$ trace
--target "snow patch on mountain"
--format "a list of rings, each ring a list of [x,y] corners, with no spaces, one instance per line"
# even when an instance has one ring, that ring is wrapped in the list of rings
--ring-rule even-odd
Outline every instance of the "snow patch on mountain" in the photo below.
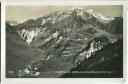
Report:
[[[50,18],[46,18],[48,19],[42,19],[41,25],[43,25],[52,19]]]
[[[83,8],[79,6],[74,6],[74,7],[67,9],[69,10],[73,10],[78,9],[79,10],[83,10]]]
[[[14,20],[8,20],[5,22],[12,26],[18,25],[20,23]]]
[[[115,18],[108,18],[102,15],[102,14],[91,9],[87,10],[84,11],[88,12],[90,14],[91,14],[95,17],[99,19],[109,21],[109,20],[113,20]]]
[[[81,7],[77,6],[67,9],[71,11],[73,10],[77,10],[77,15],[81,16],[85,13],[88,13],[92,15],[96,18],[107,21],[114,20],[114,18],[109,18],[104,16],[100,13],[96,11],[95,11],[92,9],[85,9]]]
[[[86,56],[86,58],[88,58],[97,51],[101,49],[102,47],[103,49],[102,42],[101,44],[99,40],[99,42],[95,42],[93,41],[90,46],[89,50],[80,54],[82,56]]]
[[[99,42],[94,41],[90,43],[90,47],[83,52],[79,54],[79,55],[75,61],[75,66],[76,66],[86,59],[87,59],[93,55],[94,54],[96,53],[94,52],[101,50],[104,46],[102,42],[98,41]]]
[[[32,30],[28,30],[24,29],[20,31],[19,30],[17,31],[19,36],[29,44],[33,41],[33,39],[37,37],[37,36],[41,30],[41,28],[36,28]]]
[[[69,17],[70,15],[70,13],[60,12],[62,13],[57,14],[56,16],[52,17],[51,22],[53,24],[54,24],[63,20]]]

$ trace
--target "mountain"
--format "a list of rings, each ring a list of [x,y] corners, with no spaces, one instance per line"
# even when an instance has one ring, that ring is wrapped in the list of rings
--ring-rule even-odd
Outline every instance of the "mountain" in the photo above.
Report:
[[[99,51],[106,46],[108,45],[106,44],[110,44],[109,40],[105,37],[97,37],[99,38],[95,38],[90,42],[88,43],[87,47],[84,48],[81,52],[77,53],[75,57],[74,56],[74,60],[75,66],[76,66],[80,64],[82,63],[80,62],[82,62],[86,59],[88,59],[97,52]]]
[[[59,33],[65,34],[69,32],[76,34],[79,28],[80,29],[82,27],[86,27],[86,26],[90,27],[89,31],[91,31],[95,32],[96,30],[97,29],[102,30],[108,32],[112,34],[122,34],[123,31],[121,30],[123,29],[121,23],[123,21],[121,17],[113,18],[107,18],[105,17],[101,14],[92,10],[93,9],[88,10],[73,8],[72,9],[68,9],[63,11],[58,11],[48,15],[35,19],[36,20],[32,19],[28,20],[21,24],[15,25],[14,28],[18,30],[14,31],[17,32],[19,36],[29,44],[32,42],[37,40],[40,41],[40,39],[45,37],[46,36],[42,36],[43,32],[45,31],[49,32],[53,30],[50,29],[54,29],[58,30]],[[63,28],[60,28],[61,27]]]
[[[14,20],[8,20],[5,22],[12,26],[14,26],[20,24],[20,23]]]
[[[70,72],[73,69],[84,63],[86,64],[86,59],[87,61],[93,58],[96,59],[100,57],[98,56],[102,57],[102,55],[97,55],[98,52],[103,51],[103,52],[107,51],[107,53],[112,53],[111,50],[103,49],[106,48],[109,44],[113,48],[115,48],[114,43],[115,43],[120,39],[122,39],[123,31],[123,17],[108,18],[97,12],[93,10],[87,10],[80,8],[70,8],[72,9],[68,9],[61,11],[57,11],[36,19],[30,19],[24,22],[14,26],[8,25],[10,24],[6,23],[6,42],[7,46],[6,50],[7,58],[7,77],[39,77],[43,78],[48,77],[60,77],[64,75],[64,73],[57,73],[60,71]],[[99,60],[93,60],[92,63],[99,62]],[[122,43],[118,44],[122,46]],[[16,61],[17,63],[14,62]]]
[[[67,73],[61,76],[63,79],[63,77],[66,78],[84,78],[82,77],[87,78],[85,77],[89,78],[93,77],[94,78],[102,78],[100,77],[107,78],[118,78],[123,77],[123,56],[122,58],[123,54],[123,40],[121,39],[116,42],[112,44],[108,44],[107,46],[103,48],[99,51],[94,54],[92,54],[90,58],[86,60],[85,58],[79,65],[78,65],[70,70],[70,73]],[[84,73],[78,73],[74,75],[73,72],[86,72]],[[90,72],[92,71],[93,73],[89,73],[90,70]],[[97,74],[92,74],[95,73]]]

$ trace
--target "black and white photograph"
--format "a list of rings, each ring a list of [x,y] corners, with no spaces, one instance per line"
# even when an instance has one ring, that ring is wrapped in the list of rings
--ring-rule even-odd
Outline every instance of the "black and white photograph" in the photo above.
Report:
[[[6,66],[6,78],[123,78],[123,5],[38,5],[6,5],[6,20],[5,24],[6,28],[5,27],[6,35],[6,58],[5,62]]]

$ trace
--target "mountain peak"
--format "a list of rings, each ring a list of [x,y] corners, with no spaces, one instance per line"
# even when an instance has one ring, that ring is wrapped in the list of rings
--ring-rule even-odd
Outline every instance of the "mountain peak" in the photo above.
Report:
[[[106,17],[100,13],[96,11],[92,10],[94,9],[91,9],[87,10],[88,13],[93,15],[95,17],[99,19],[109,21],[109,20],[113,20],[115,18],[110,18]]]
[[[9,19],[5,21],[7,22],[5,23],[7,23],[12,26],[18,25],[20,23],[18,22],[13,19]]]
[[[75,10],[73,9],[77,9],[82,10],[83,8],[79,6],[75,6],[71,8],[71,9]]]
[[[106,17],[99,12],[97,11],[92,10],[94,9],[85,9],[79,6],[74,6],[74,7],[67,9],[72,11],[73,10],[79,10],[80,15],[83,15],[84,11],[85,12],[91,15],[92,15],[96,18],[102,20],[109,21],[114,19],[115,18],[110,18]]]

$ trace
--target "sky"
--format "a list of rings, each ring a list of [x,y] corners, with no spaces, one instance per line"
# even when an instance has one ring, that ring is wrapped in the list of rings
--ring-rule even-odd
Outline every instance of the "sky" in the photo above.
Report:
[[[50,13],[57,11],[62,11],[69,8],[73,7],[75,6],[35,6],[37,5],[31,6],[32,5],[28,6],[17,6],[13,5],[9,6],[10,5],[6,6],[6,19],[9,19],[14,20],[20,22],[27,21],[25,20],[31,19],[35,19],[39,17],[41,17]],[[123,6],[121,5],[89,5],[85,6],[78,6],[81,7],[84,9],[92,9],[96,11],[101,13],[102,14],[107,17],[114,17],[119,16],[123,14]]]

